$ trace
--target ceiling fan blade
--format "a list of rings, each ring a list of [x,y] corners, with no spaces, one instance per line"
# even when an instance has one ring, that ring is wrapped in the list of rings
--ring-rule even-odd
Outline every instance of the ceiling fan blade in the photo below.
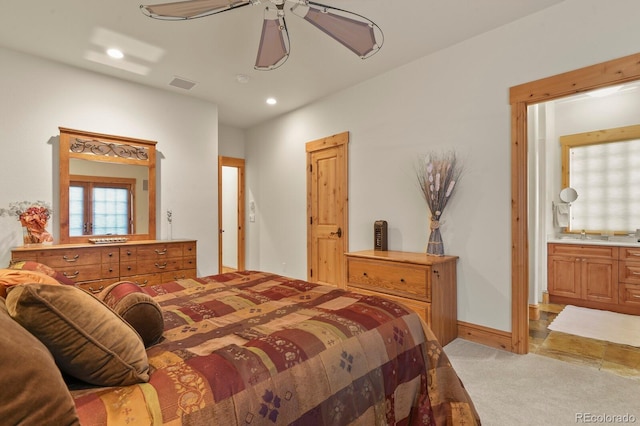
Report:
[[[372,21],[360,15],[330,6],[309,2],[308,5],[304,5],[296,4],[291,10],[297,15],[301,17],[346,47],[357,55],[364,59],[369,57],[376,53],[381,47],[383,43],[383,37],[381,29]]]
[[[276,17],[268,17],[269,10],[267,9],[263,23],[261,37],[255,65],[255,70],[272,70],[281,66],[288,59],[289,53],[289,38],[285,20],[283,14],[279,13]]]
[[[186,19],[192,19],[211,15],[235,8],[252,4],[256,0],[190,0],[186,1],[151,5],[141,5],[140,7],[143,13],[152,18],[169,20]]]

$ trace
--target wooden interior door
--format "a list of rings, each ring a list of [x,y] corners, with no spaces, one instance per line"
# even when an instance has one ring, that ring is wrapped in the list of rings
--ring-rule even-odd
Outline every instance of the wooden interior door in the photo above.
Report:
[[[348,139],[348,132],[306,143],[308,176],[307,180],[307,211],[308,215],[307,232],[308,270],[307,277],[308,281],[322,284],[326,284],[344,288],[346,281],[344,275],[344,254],[348,248]]]
[[[218,242],[219,246],[218,255],[219,272],[221,273],[245,269],[245,203],[244,198],[245,176],[245,159],[220,156],[218,158],[218,209],[219,235]],[[225,200],[229,197],[222,195],[229,190],[230,186],[236,194],[231,194],[231,196],[236,197],[232,214],[236,215],[231,223],[234,223],[233,229],[225,229],[224,224],[230,222],[224,221],[224,215],[231,210],[225,208]],[[223,168],[233,168],[238,170],[234,175],[236,182],[229,182],[233,185],[225,185],[224,178]],[[234,244],[224,244],[225,236],[232,236]],[[223,260],[230,257],[236,261],[231,265],[225,265]],[[226,253],[231,249],[234,253]]]

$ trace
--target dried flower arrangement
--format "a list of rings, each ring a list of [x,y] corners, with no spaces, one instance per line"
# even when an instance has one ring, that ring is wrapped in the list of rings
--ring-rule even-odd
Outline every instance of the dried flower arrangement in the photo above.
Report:
[[[0,209],[0,216],[14,216],[19,220],[26,231],[24,235],[24,244],[49,242],[53,241],[51,234],[45,229],[53,211],[49,204],[43,201],[30,202],[26,201],[20,202],[14,202],[10,203],[8,208],[4,208]]]
[[[440,228],[440,222],[441,216],[449,200],[452,195],[461,175],[462,169],[461,163],[458,162],[455,152],[451,151],[450,152],[441,154],[432,152],[422,157],[418,164],[416,172],[419,184],[431,214],[430,225],[430,234],[426,252],[429,254],[444,255],[444,248]]]

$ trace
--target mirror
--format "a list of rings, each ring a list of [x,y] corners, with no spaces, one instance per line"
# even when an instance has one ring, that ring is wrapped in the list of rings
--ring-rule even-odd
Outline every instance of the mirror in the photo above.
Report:
[[[156,236],[156,214],[155,210],[156,190],[156,142],[152,141],[80,131],[61,127],[59,144],[60,186],[59,220],[60,224],[59,235],[60,243],[76,243],[87,242],[94,237],[115,236],[129,240],[153,240]]]
[[[568,187],[562,189],[559,195],[560,200],[566,203],[571,203],[575,201],[578,197],[577,191],[574,188]]]

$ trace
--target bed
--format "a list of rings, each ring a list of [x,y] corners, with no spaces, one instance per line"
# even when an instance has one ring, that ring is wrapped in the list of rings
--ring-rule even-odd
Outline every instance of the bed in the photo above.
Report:
[[[164,329],[158,342],[147,346],[148,380],[125,386],[100,387],[83,384],[66,377],[77,415],[81,425],[200,425],[204,424],[235,425],[418,425],[480,425],[480,420],[469,396],[434,335],[413,311],[387,299],[359,294],[265,272],[244,271],[169,282],[139,289],[154,300],[162,313]]]

